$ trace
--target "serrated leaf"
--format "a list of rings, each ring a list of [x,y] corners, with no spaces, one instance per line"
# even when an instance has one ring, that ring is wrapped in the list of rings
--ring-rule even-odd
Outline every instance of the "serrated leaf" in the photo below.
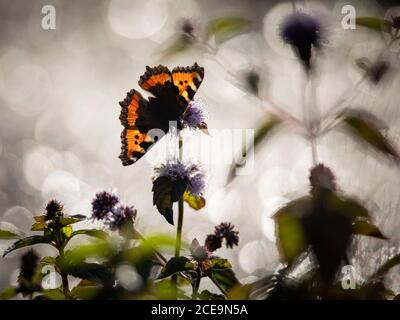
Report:
[[[31,231],[43,231],[47,226],[48,225],[44,222],[38,222],[34,223],[31,227]]]
[[[232,266],[228,259],[214,258],[212,259],[211,260],[212,268],[215,269],[227,269],[232,268]]]
[[[188,258],[181,256],[177,257],[172,257],[163,268],[160,273],[160,274],[157,279],[162,279],[170,276],[176,273],[185,271],[194,270],[194,265]]]
[[[41,222],[45,222],[45,216],[43,215],[38,215],[40,216],[35,216],[33,217],[35,221],[39,223]]]
[[[363,27],[379,32],[390,32],[392,27],[391,23],[389,21],[385,20],[375,17],[359,17],[361,18],[356,18],[356,24]]]
[[[17,241],[11,246],[3,253],[3,257],[4,257],[11,252],[18,249],[37,244],[45,244],[43,243],[51,244],[51,238],[43,236],[35,235],[37,236],[32,236],[21,239]]]
[[[21,237],[17,234],[7,230],[1,230],[0,228],[0,238],[1,240],[18,239]]]
[[[246,31],[248,26],[250,25],[250,21],[246,19],[239,17],[224,17],[220,18],[214,19],[208,22],[207,27],[207,32],[209,36],[214,36],[217,43],[221,43],[237,35]]]
[[[75,223],[80,222],[86,219],[86,218],[87,217],[78,215],[78,217],[74,217],[72,216],[68,217],[64,217],[60,218],[60,222],[63,226],[67,226]]]
[[[187,191],[185,193],[184,191],[183,197],[184,201],[189,204],[190,207],[196,210],[200,210],[201,209],[206,205],[206,201],[204,197],[198,195],[194,195],[191,193]]]
[[[370,221],[364,219],[362,220],[358,220],[353,223],[353,233],[358,235],[362,235],[374,237],[382,239],[387,239],[387,237],[382,234],[379,229],[379,228],[372,224]]]
[[[392,156],[398,160],[399,156],[397,152],[392,145],[384,136],[380,131],[376,124],[369,120],[375,117],[373,115],[369,116],[365,111],[364,114],[358,114],[354,113],[345,115],[343,121],[345,125],[355,137],[365,142],[377,150],[384,154]]]

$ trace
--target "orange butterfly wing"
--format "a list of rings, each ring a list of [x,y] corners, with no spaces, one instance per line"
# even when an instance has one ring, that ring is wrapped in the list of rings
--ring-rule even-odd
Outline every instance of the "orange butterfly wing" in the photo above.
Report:
[[[146,71],[140,78],[138,83],[141,88],[154,94],[157,94],[158,87],[164,85],[167,81],[172,82],[171,73],[167,67],[160,65],[153,68],[146,66]]]
[[[183,97],[188,101],[192,100],[202,81],[204,77],[204,68],[200,67],[196,62],[192,67],[177,67],[173,69],[172,74],[172,79],[173,83],[179,90],[179,94]]]

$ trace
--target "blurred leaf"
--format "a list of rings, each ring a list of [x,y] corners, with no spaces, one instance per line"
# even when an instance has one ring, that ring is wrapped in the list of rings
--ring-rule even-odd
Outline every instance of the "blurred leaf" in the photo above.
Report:
[[[64,294],[62,290],[58,288],[56,289],[46,289],[42,291],[43,296],[48,299],[53,300],[65,300],[67,299]]]
[[[203,290],[201,293],[197,294],[197,298],[201,300],[225,300],[225,299],[224,295],[218,294],[213,293],[207,290]]]
[[[72,227],[68,225],[62,228],[61,229],[62,234],[66,237],[64,238],[70,238],[72,234],[73,230],[72,232]]]
[[[356,220],[353,224],[353,233],[359,235],[363,235],[370,236],[382,239],[387,239],[380,231],[377,227],[367,220]]]
[[[298,255],[306,249],[305,236],[302,224],[299,218],[294,214],[293,209],[297,209],[295,208],[296,202],[294,205],[290,206],[289,205],[282,209],[277,212],[274,216],[277,228],[277,236],[281,253],[285,261],[291,264]]]
[[[211,258],[212,268],[215,269],[225,269],[232,268],[232,266],[228,259],[214,258],[212,260]]]
[[[159,279],[165,278],[179,272],[191,270],[194,270],[194,265],[188,258],[181,256],[179,257],[172,257],[162,269],[158,278]]]
[[[76,298],[83,300],[91,300],[95,298],[103,289],[103,287],[94,283],[93,285],[78,285],[74,287],[71,291],[71,295]]]
[[[235,286],[239,284],[240,284],[234,273],[232,269],[214,269],[213,267],[211,275],[213,279],[227,292],[228,292]]]
[[[195,195],[187,191],[185,193],[184,191],[183,197],[184,201],[188,203],[190,207],[196,210],[199,210],[205,206],[206,202],[205,198],[201,196]]]
[[[385,262],[370,278],[371,281],[378,278],[385,276],[390,269],[400,264],[400,255],[396,255]]]
[[[217,43],[221,43],[237,35],[246,31],[248,26],[250,25],[250,21],[246,19],[239,17],[223,17],[221,18],[214,19],[208,22],[206,29],[209,36],[214,36]]]
[[[45,222],[45,216],[43,215],[38,215],[40,216],[35,216],[33,217],[35,221],[39,223],[41,222]]]
[[[42,266],[47,265],[56,265],[56,258],[50,256],[46,256],[41,259],[40,263]]]
[[[250,295],[251,287],[250,285],[235,285],[228,293],[228,299],[231,300],[248,300]]]
[[[38,222],[34,223],[31,227],[31,231],[43,231],[47,226],[48,225],[44,222]]]
[[[63,217],[60,219],[60,223],[65,226],[79,222],[80,222],[86,219],[86,216],[80,215],[76,215],[74,216],[67,217]]]
[[[109,269],[103,265],[95,263],[86,263],[86,262],[75,264],[69,264],[67,260],[62,265],[62,270],[71,275],[78,278],[90,280],[90,281],[102,284],[113,284],[113,275]]]
[[[79,230],[72,232],[71,237],[70,235],[71,238],[78,235],[86,235],[97,238],[103,240],[107,240],[109,237],[108,233],[102,230],[90,229],[82,229],[80,230]]]
[[[372,63],[368,58],[364,57],[362,58],[360,58],[355,61],[357,67],[358,67],[362,70],[366,72],[369,72],[370,68],[372,64]]]
[[[3,257],[4,257],[11,252],[18,249],[29,246],[37,244],[44,244],[42,243],[52,244],[52,239],[48,237],[36,235],[37,236],[32,236],[21,239],[17,241],[12,245],[3,253]]]
[[[81,262],[85,261],[86,258],[95,257],[100,257],[107,258],[114,254],[114,248],[112,243],[101,240],[97,240],[97,241],[93,243],[80,245],[69,250],[65,252],[65,259],[71,264],[77,264]]]
[[[0,228],[0,238],[1,240],[18,239],[21,237],[17,234],[7,230],[1,230]]]
[[[261,142],[264,141],[267,137],[281,122],[278,118],[270,116],[262,123],[260,127],[256,130],[254,138],[254,143],[249,146],[243,146],[241,153],[240,159],[244,158],[250,154],[252,150],[256,151]],[[233,163],[230,169],[228,176],[227,183],[231,183],[236,176],[236,170],[244,165],[243,163]]]
[[[184,34],[174,39],[162,52],[161,56],[161,60],[164,60],[176,55],[184,52],[189,49],[193,45],[193,41],[191,37],[188,36]]]
[[[0,300],[8,300],[12,298],[18,294],[17,289],[13,287],[7,287],[7,288],[3,290],[0,294]]]
[[[368,28],[375,31],[382,32],[390,32],[392,27],[391,23],[389,21],[374,17],[359,17],[361,18],[356,18],[356,24],[360,26]]]
[[[173,216],[173,212],[172,207],[173,203],[178,201],[183,195],[187,187],[187,182],[183,180],[178,180],[172,181],[169,177],[161,176],[153,181],[152,193],[153,191],[153,205],[155,205],[160,213],[164,216],[169,224],[174,225]]]
[[[256,96],[258,96],[259,90],[260,77],[259,73],[253,70],[248,71],[245,76],[246,85],[250,91],[250,92]]]
[[[399,158],[397,151],[393,147],[389,141],[385,138],[376,125],[370,120],[374,118],[372,115],[368,116],[368,113],[364,112],[364,114],[357,114],[353,112],[348,112],[343,119],[344,123],[349,130],[359,139],[367,143],[379,151],[387,155],[391,155],[397,159]]]

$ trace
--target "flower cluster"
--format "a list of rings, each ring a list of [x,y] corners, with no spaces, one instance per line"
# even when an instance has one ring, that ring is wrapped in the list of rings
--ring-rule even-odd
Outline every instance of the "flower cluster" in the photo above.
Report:
[[[199,100],[195,99],[197,100],[190,101],[185,111],[181,117],[181,120],[183,128],[196,129],[198,128],[202,129],[206,129],[207,127],[206,123],[208,116],[208,114],[206,110],[205,104]]]
[[[229,248],[233,248],[233,246],[237,246],[239,242],[239,235],[238,237],[239,232],[234,230],[234,226],[230,223],[226,222],[215,227],[213,234],[208,235],[205,241],[205,245],[208,250],[212,252],[220,248],[221,248],[223,240],[225,239],[226,247]]]
[[[154,179],[161,177],[167,177],[174,181],[180,180],[187,182],[187,191],[195,195],[199,195],[203,194],[205,187],[205,174],[201,166],[195,163],[180,161],[182,160],[168,160],[166,163],[159,165],[154,168]]]
[[[46,221],[51,220],[55,220],[58,216],[62,216],[63,214],[63,207],[61,203],[55,200],[50,200],[46,206],[45,209],[46,210],[45,219]]]
[[[134,220],[136,216],[137,210],[132,206],[128,206],[120,202],[119,198],[115,194],[105,191],[96,194],[95,198],[92,202],[92,218],[98,220],[102,220],[111,230],[116,231],[121,229],[125,222],[132,219]]]
[[[294,48],[298,56],[303,62],[308,69],[310,68],[311,50],[312,47],[319,48],[321,43],[322,30],[322,26],[319,20],[313,16],[304,12],[296,11],[285,18],[281,26],[280,33],[283,40]]]

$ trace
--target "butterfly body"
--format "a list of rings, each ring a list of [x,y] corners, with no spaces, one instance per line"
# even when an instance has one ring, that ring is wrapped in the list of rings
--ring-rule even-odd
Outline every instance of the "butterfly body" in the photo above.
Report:
[[[178,129],[181,129],[180,118],[185,111],[189,103],[193,98],[204,77],[204,69],[195,63],[192,67],[180,67],[174,68],[171,73],[167,67],[160,65],[154,68],[146,67],[146,72],[140,77],[139,86],[153,95],[146,99],[139,92],[134,89],[128,92],[124,100],[120,102],[121,108],[120,120],[124,128],[121,134],[121,140],[122,144],[120,158],[124,166],[132,164],[139,160],[156,141],[148,132],[154,129],[162,130],[165,134],[169,131],[170,123],[176,123]]]

